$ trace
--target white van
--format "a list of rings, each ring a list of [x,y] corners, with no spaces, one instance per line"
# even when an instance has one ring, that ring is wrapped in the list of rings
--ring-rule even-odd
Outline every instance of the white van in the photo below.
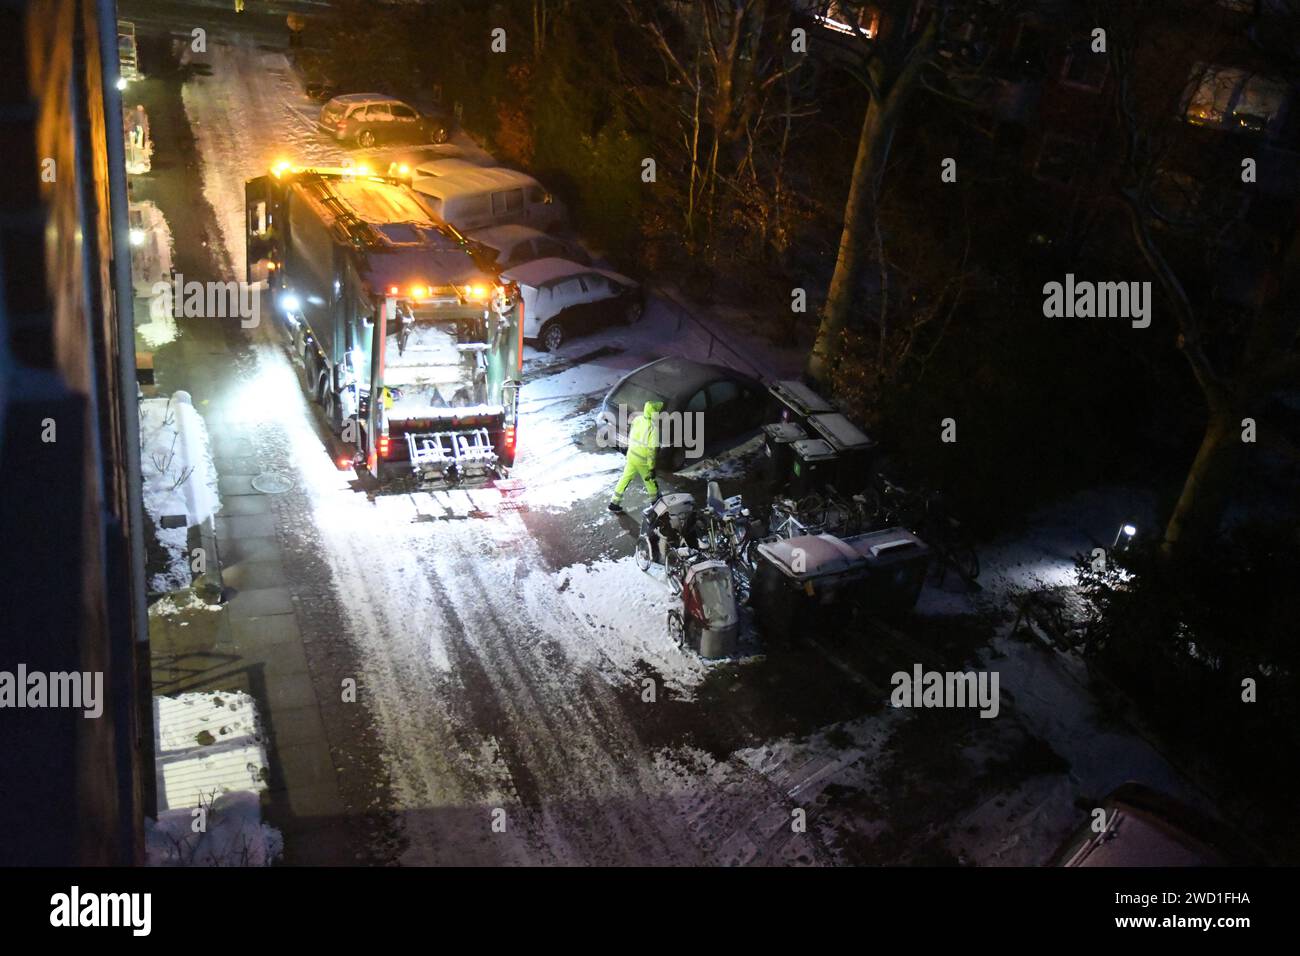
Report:
[[[567,225],[567,213],[564,207],[534,179],[526,174],[498,167],[485,167],[431,177],[416,176],[412,184],[414,189],[420,192],[436,216],[463,232],[510,224],[527,225],[545,232],[557,232]]]
[[[431,178],[437,178],[460,173],[477,171],[485,167],[460,157],[443,157],[438,159],[423,162],[415,167],[412,175],[412,179]]]

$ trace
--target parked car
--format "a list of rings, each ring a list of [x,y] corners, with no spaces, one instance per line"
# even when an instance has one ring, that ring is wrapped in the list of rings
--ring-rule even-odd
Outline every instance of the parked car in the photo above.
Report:
[[[1166,795],[1141,784],[1130,782],[1119,787],[1102,800],[1098,808],[1104,815],[1099,833],[1092,817],[1069,838],[1054,856],[1053,864],[1064,867],[1173,867],[1222,866],[1254,862],[1256,854],[1222,824]]]
[[[522,264],[544,258],[560,258],[587,266],[591,264],[591,259],[587,252],[576,242],[547,234],[531,227],[519,225],[504,225],[481,230],[470,234],[469,238],[486,247],[495,257],[496,265],[502,269],[509,269]]]
[[[601,325],[622,321],[630,324],[640,320],[644,309],[643,291],[639,283],[618,273],[559,258],[543,258],[502,272],[502,281],[518,283],[524,304],[524,339],[534,341],[541,352],[554,350],[574,335]]]
[[[450,123],[445,117],[423,112],[397,98],[375,93],[358,93],[335,96],[322,107],[318,127],[338,142],[369,148],[384,143],[443,143],[449,137]]]
[[[700,363],[684,358],[669,357],[652,362],[631,372],[614,385],[602,402],[598,420],[604,428],[614,426],[612,435],[621,449],[627,446],[627,429],[648,400],[664,403],[663,412],[683,416],[697,413],[702,416],[687,435],[684,423],[681,432],[684,437],[698,436],[703,440],[698,449],[701,453],[711,453],[729,446],[749,432],[755,432],[767,419],[771,406],[765,387],[757,379],[724,366]],[[661,445],[656,467],[664,471],[679,471],[687,461],[687,442],[677,442],[673,446]],[[621,416],[620,407],[627,410]]]
[[[567,210],[533,178],[523,173],[499,167],[478,167],[445,175],[416,177],[411,185],[425,196],[425,200],[435,215],[464,233],[505,224],[528,225],[546,232],[558,232],[567,226]]]

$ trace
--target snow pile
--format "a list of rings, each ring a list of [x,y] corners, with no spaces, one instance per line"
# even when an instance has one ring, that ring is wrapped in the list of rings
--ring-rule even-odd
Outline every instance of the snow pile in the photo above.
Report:
[[[140,238],[138,244],[133,240],[131,247],[132,279],[136,298],[134,312],[137,349],[155,350],[177,339],[178,332],[169,295],[154,295],[155,284],[172,282],[174,240],[163,214],[153,202],[146,201],[130,203],[131,234]]]
[[[686,467],[678,472],[679,476],[693,479],[726,481],[731,480],[739,480],[754,472],[762,458],[765,446],[764,436],[760,434],[743,443],[710,458],[701,459],[693,462],[688,458]]]
[[[171,282],[174,242],[169,226],[159,208],[151,201],[132,201],[129,205],[129,217],[131,229],[137,234],[131,244],[132,280],[137,295],[151,293],[155,282]]]
[[[972,614],[978,605],[1001,604],[1024,592],[1076,585],[1076,557],[1091,554],[1094,548],[1109,548],[1121,523],[1136,522],[1140,529],[1150,527],[1156,509],[1149,493],[1134,488],[1114,486],[1083,491],[1027,516],[1026,527],[977,547],[981,566],[979,581],[983,592],[966,592],[955,572],[949,570],[943,588],[935,587],[932,573],[917,605],[917,612],[926,615]]]
[[[156,765],[159,816],[157,821],[147,821],[147,854],[150,865],[268,865],[282,853],[284,843],[278,831],[262,823],[259,792],[266,789],[267,759],[255,702],[243,692],[216,691],[154,698]]]
[[[667,612],[680,604],[657,565],[642,573],[631,556],[613,561],[598,561],[591,565],[574,565],[552,574],[534,573],[525,580],[525,587],[536,589],[536,605],[541,605],[558,593],[577,627],[548,629],[552,638],[561,643],[574,660],[591,664],[617,684],[644,674],[647,665],[662,678],[662,685],[686,700],[707,674],[709,665],[695,654],[681,650],[667,634]]]
[[[167,594],[149,607],[149,615],[154,616],[171,617],[190,611],[217,611],[221,609],[221,604],[208,604],[197,594],[190,590],[183,590]]]
[[[198,822],[193,809],[183,809],[160,812],[158,820],[145,819],[146,863],[151,866],[269,866],[283,854],[283,837],[277,829],[261,822],[260,798],[254,792],[242,791],[221,795],[204,806],[204,830],[194,832]]]
[[[169,398],[146,399],[139,403],[143,493],[145,509],[154,521],[158,542],[169,554],[168,569],[151,578],[150,587],[152,591],[167,591],[188,586],[192,580],[187,548],[189,527],[199,524],[216,514],[220,507],[216,476],[205,422],[193,407],[188,393],[179,391]],[[185,515],[186,527],[163,528],[162,518],[173,515]]]
[[[613,488],[624,467],[624,455],[612,452],[595,453],[582,450],[577,444],[578,435],[594,429],[593,419],[584,415],[557,416],[532,413],[522,417],[519,434],[518,455],[511,477],[520,481],[523,489],[517,498],[531,510],[564,510],[576,503],[603,492],[612,494]]]
[[[138,105],[133,109],[124,109],[124,133],[125,167],[128,175],[139,175],[150,172],[153,147],[147,113],[142,105]]]

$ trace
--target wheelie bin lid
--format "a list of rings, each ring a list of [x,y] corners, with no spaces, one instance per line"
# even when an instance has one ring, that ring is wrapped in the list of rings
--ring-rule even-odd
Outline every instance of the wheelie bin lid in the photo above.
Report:
[[[781,571],[785,576],[801,582],[825,576],[866,569],[867,562],[861,553],[833,535],[822,534],[800,536],[761,544],[758,549],[760,556]]]
[[[795,456],[803,462],[819,462],[834,459],[838,454],[831,444],[823,439],[817,438],[810,438],[793,442],[792,446]]]
[[[802,417],[835,410],[831,403],[799,380],[784,380],[776,382],[769,387],[769,392],[798,416]]]
[[[930,547],[906,528],[895,527],[858,535],[844,539],[843,543],[851,548],[873,568],[877,568],[899,562],[923,557],[929,555]]]
[[[776,444],[787,444],[807,438],[807,434],[801,426],[794,422],[778,422],[764,425],[762,429],[769,443]]]
[[[694,496],[688,493],[674,493],[659,497],[651,507],[656,514],[661,515],[666,513],[675,516],[691,511],[695,506]]]
[[[864,432],[855,425],[843,413],[827,413],[813,415],[808,418],[808,424],[819,436],[828,442],[838,451],[864,451],[874,447],[876,443]]]

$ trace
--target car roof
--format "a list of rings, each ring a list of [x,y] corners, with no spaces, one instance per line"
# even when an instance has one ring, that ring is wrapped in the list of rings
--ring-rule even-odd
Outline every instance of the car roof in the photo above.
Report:
[[[625,382],[634,382],[657,394],[669,396],[689,394],[710,383],[723,378],[752,385],[759,384],[749,376],[724,366],[702,363],[679,357],[666,357],[647,364],[630,373],[616,385],[613,391]]]
[[[337,95],[331,99],[334,101],[351,104],[353,103],[372,102],[403,102],[398,98],[390,95],[378,93],[353,93]]]
[[[419,178],[444,176],[464,170],[473,170],[481,167],[477,164],[462,157],[441,157],[426,161],[414,167],[415,173],[424,174]]]
[[[534,287],[558,281],[582,274],[587,274],[597,270],[573,261],[555,257],[547,257],[516,266],[501,274],[503,279]]]
[[[502,167],[477,167],[458,171],[444,176],[420,178],[415,181],[415,188],[442,199],[475,194],[495,189],[540,185],[532,176]]]
[[[611,270],[586,265],[558,257],[545,257],[516,266],[502,273],[502,278],[507,281],[517,282],[522,285],[537,287],[576,276],[598,274],[606,277],[620,284],[636,288],[640,286],[636,280]]]
[[[524,241],[537,238],[546,238],[546,234],[532,227],[516,224],[508,224],[475,231],[468,237],[494,248],[501,249],[514,246]]]

